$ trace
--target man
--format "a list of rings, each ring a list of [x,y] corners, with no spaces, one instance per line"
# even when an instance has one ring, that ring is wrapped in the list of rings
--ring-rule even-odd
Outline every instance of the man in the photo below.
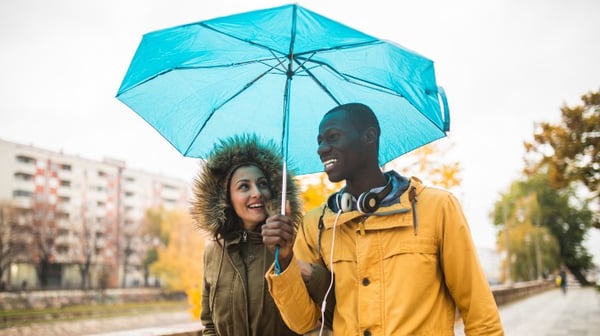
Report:
[[[341,191],[331,196],[325,205],[308,212],[296,235],[286,216],[276,215],[269,218],[262,228],[263,242],[272,250],[279,244],[281,274],[275,274],[272,267],[266,276],[271,293],[289,327],[299,333],[312,329],[324,310],[324,303],[313,301],[307,293],[296,260],[323,264],[333,273],[336,303],[333,318],[333,333],[337,335],[453,335],[456,308],[463,318],[466,335],[504,335],[496,304],[477,257],[468,226],[459,204],[454,196],[446,191],[424,186],[417,178],[408,179],[393,171],[382,173],[378,161],[378,151],[380,131],[378,121],[370,108],[362,104],[354,103],[336,107],[325,114],[319,126],[318,153],[330,180],[336,182],[345,180],[346,185]]]

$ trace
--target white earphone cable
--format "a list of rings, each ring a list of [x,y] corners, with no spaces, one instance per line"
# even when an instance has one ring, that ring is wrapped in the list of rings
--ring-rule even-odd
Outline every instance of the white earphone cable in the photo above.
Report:
[[[321,307],[321,324],[319,334],[319,336],[322,336],[323,334],[325,322],[325,314],[327,302],[327,298],[333,287],[334,283],[334,264],[333,260],[334,252],[335,240],[335,236],[338,218],[342,212],[342,209],[339,209],[336,215],[333,227],[330,256],[330,283],[328,288],[324,296]]]

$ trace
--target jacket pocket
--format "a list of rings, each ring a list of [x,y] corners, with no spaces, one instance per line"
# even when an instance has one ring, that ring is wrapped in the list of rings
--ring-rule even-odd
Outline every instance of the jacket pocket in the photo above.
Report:
[[[349,230],[345,229],[340,231],[338,228],[334,236],[332,230],[327,230],[323,232],[323,237],[321,247],[321,256],[325,265],[331,271],[331,264],[337,265],[337,264],[350,262],[355,263],[357,259],[355,248],[355,241],[352,235],[357,234]],[[331,252],[333,247],[333,255]],[[334,240],[332,245],[332,239]]]
[[[383,256],[383,261],[389,268],[403,270],[403,272],[417,272],[423,276],[432,275],[439,273],[439,239],[431,237],[415,236],[410,237],[396,238],[383,239],[381,252]]]

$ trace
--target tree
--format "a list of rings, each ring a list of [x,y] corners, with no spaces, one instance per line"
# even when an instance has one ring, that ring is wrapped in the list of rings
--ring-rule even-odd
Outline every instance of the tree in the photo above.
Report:
[[[343,185],[341,182],[333,183],[328,180],[326,173],[316,174],[302,177],[300,181],[302,185],[302,192],[301,196],[303,205],[303,211],[305,212],[319,206],[325,202],[328,196],[341,189]]]
[[[446,160],[445,154],[451,152],[453,145],[451,142],[435,142],[419,148],[389,163],[388,166],[397,170],[402,174],[406,176],[418,176],[422,181],[427,181],[433,185],[450,190],[461,185],[462,180],[460,176],[462,169],[459,162]]]
[[[74,258],[78,266],[81,279],[80,289],[86,289],[90,287],[90,271],[97,248],[97,237],[92,231],[90,215],[85,202],[82,202],[81,209],[81,214],[80,229],[75,232],[78,237],[78,245],[75,249],[74,253],[76,254]]]
[[[164,209],[161,208],[157,209],[148,209],[142,221],[142,227],[141,231],[144,244],[142,247],[141,253],[145,255],[142,261],[142,264],[144,276],[144,286],[149,286],[148,282],[150,274],[150,268],[158,259],[158,248],[166,246],[168,243],[168,232],[161,233],[161,224],[163,220],[163,216],[165,213]]]
[[[18,210],[9,202],[0,202],[0,282],[2,282],[1,288],[8,285],[4,282],[4,277],[5,273],[13,262],[18,261],[18,258],[26,251],[24,243],[19,237],[18,214],[17,216]]]
[[[582,284],[588,284],[584,274],[592,268],[592,257],[583,245],[586,233],[591,226],[591,219],[594,213],[590,210],[587,202],[579,202],[574,191],[570,188],[558,190],[551,187],[546,174],[536,174],[519,181],[513,182],[508,193],[503,195],[500,200],[496,202],[492,216],[494,224],[508,227],[510,234],[509,244],[510,255],[508,259],[511,263],[513,258],[517,258],[517,263],[524,258],[522,253],[532,253],[519,251],[518,249],[530,249],[531,238],[539,239],[542,234],[543,248],[549,250],[540,252],[544,261],[542,267],[558,267],[549,258],[553,258],[553,240],[558,244],[559,262],[563,263]],[[520,275],[524,279],[528,278],[522,274],[527,270],[518,270],[514,264],[510,271]],[[547,231],[553,239],[543,238]],[[544,230],[531,230],[536,227]],[[529,242],[525,241],[528,234]]]
[[[158,248],[158,260],[152,265],[150,269],[152,273],[158,275],[163,281],[165,288],[176,291],[183,291],[198,286],[202,283],[204,241],[207,237],[197,230],[192,223],[192,219],[188,212],[181,209],[164,212],[161,217],[160,228],[161,236],[168,237],[166,245]]]
[[[503,195],[496,205],[495,218],[494,223],[503,227],[498,233],[497,244],[499,250],[506,251],[502,266],[504,273],[504,280],[509,282],[518,281],[528,281],[542,278],[560,265],[559,249],[557,240],[546,227],[540,225],[540,208],[535,191],[527,194],[519,183],[513,183],[508,194]]]
[[[590,191],[592,199],[596,199],[597,204],[600,205],[599,185],[600,181],[600,91],[587,93],[581,97],[583,105],[569,107],[565,105],[561,109],[561,121],[556,124],[545,122],[537,123],[533,141],[524,143],[528,155],[526,159],[526,174],[532,174],[539,172],[544,172],[548,174],[550,185],[556,189],[561,189],[578,182],[582,184]],[[597,215],[593,221],[595,227],[600,228],[600,220]]]
[[[34,194],[32,205],[33,211],[33,219],[31,226],[33,239],[30,248],[32,259],[35,264],[38,279],[42,288],[46,288],[56,281],[60,271],[55,262],[56,240],[59,230],[56,218],[56,201],[53,195],[43,192]]]
[[[156,229],[156,224],[160,222],[160,236],[164,245],[158,246],[158,259],[149,269],[163,280],[166,288],[175,291],[185,291],[190,305],[189,311],[194,319],[199,318],[200,310],[199,302],[201,295],[201,288],[203,272],[203,264],[204,242],[207,237],[192,226],[192,218],[187,211],[180,210],[166,211],[162,209],[158,212],[147,211],[146,218],[146,224],[150,227]]]

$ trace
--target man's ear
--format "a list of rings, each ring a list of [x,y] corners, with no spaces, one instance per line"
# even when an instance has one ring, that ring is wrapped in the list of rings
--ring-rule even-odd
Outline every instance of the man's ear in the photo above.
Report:
[[[377,140],[377,133],[374,127],[369,127],[364,131],[363,135],[363,139],[364,139],[366,144],[375,144]]]

